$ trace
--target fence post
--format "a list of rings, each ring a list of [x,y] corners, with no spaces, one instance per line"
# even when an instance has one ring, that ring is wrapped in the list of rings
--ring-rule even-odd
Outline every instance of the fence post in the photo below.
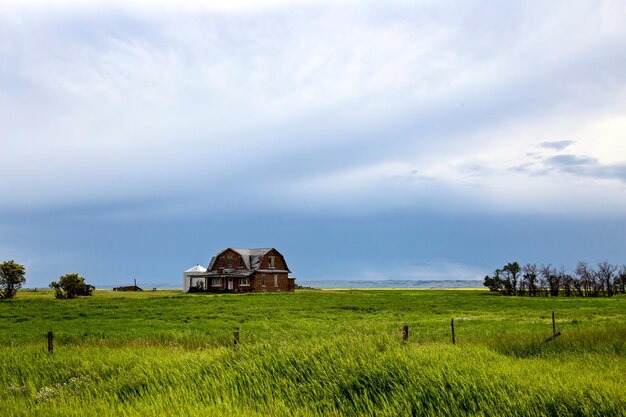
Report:
[[[454,318],[451,319],[451,323],[452,341],[453,345],[455,345],[455,335],[454,322]]]
[[[48,351],[49,353],[53,353],[53,333],[52,331],[48,331],[47,336],[48,347]]]
[[[402,334],[402,342],[405,343],[407,342],[409,335],[409,329],[408,325],[404,325],[403,327]]]
[[[236,348],[240,341],[240,338],[239,331],[235,331],[233,334],[234,338],[234,347]]]
[[[552,336],[549,337],[544,341],[547,342],[554,340],[559,336],[561,335],[561,332],[556,330],[555,313],[556,312],[552,311],[552,328],[553,332]]]

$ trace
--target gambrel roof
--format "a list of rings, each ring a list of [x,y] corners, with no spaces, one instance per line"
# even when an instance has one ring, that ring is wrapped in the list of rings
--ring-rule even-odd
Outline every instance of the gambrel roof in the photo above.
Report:
[[[226,248],[218,253],[216,256],[212,257],[211,261],[207,269],[209,271],[211,271],[216,260],[220,255],[228,250],[232,250],[239,254],[242,258],[244,263],[245,268],[250,271],[257,270],[259,269],[261,261],[265,255],[272,250],[276,251],[282,258],[282,254],[274,248]],[[290,272],[288,268],[287,266],[287,271]]]

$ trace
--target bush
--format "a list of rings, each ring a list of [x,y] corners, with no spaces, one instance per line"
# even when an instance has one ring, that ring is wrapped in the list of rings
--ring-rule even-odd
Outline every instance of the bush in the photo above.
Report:
[[[51,288],[55,290],[55,297],[60,299],[63,298],[74,298],[78,296],[91,296],[96,287],[84,283],[84,278],[78,275],[78,273],[71,273],[60,277],[59,282],[53,281],[50,285]]]
[[[25,270],[24,266],[17,263],[12,260],[11,261],[7,261],[0,264],[0,298],[10,298],[14,297],[17,291],[25,281]]]

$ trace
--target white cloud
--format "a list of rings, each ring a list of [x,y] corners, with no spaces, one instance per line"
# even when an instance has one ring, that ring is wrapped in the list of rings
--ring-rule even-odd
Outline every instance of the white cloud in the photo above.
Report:
[[[479,8],[471,3],[452,7],[445,2],[395,3],[384,6],[368,3],[311,1],[277,2],[210,2],[158,3],[143,1],[89,4],[70,1],[5,3],[0,9],[0,140],[0,189],[4,208],[43,207],[152,199],[174,200],[189,195],[203,195],[187,207],[214,208],[216,194],[225,209],[252,203],[262,208],[383,210],[401,207],[552,211],[563,210],[562,201],[582,212],[597,210],[580,196],[590,191],[609,202],[603,209],[617,211],[624,209],[623,184],[609,179],[583,178],[556,171],[537,177],[542,162],[524,155],[549,151],[536,146],[544,142],[574,140],[567,152],[597,159],[599,164],[624,164],[626,124],[622,115],[626,89],[625,6],[618,2],[522,3]]]
[[[22,10],[51,10],[83,9],[98,10],[111,8],[146,12],[187,12],[220,11],[236,12],[249,11],[258,11],[296,5],[305,5],[337,3],[337,0],[332,1],[328,0],[264,0],[260,1],[246,0],[166,0],[3,0],[2,6]]]

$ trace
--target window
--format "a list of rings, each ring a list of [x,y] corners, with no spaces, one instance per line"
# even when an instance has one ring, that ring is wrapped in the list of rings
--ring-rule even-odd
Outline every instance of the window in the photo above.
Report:
[[[233,262],[232,258],[228,258],[227,261],[227,268],[232,268],[233,266]]]
[[[265,287],[266,285],[266,278],[265,274],[262,274],[261,279],[262,277],[262,287]]]
[[[221,278],[212,278],[212,286],[217,287],[217,286],[221,286]]]
[[[250,281],[249,277],[243,277],[241,278],[240,279],[240,286],[248,286],[250,285]]]
[[[274,268],[275,266],[275,257],[273,256],[269,256],[268,261],[268,268]]]
[[[274,287],[278,287],[278,274],[274,274]]]

